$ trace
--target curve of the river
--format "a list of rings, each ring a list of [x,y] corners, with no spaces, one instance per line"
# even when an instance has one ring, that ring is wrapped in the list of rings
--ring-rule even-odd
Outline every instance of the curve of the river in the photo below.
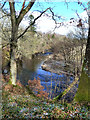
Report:
[[[18,73],[18,78],[23,85],[27,85],[28,84],[28,80],[33,80],[35,78],[37,79],[38,77],[41,81],[41,85],[44,86],[44,90],[48,92],[51,97],[54,97],[59,94],[66,89],[69,85],[69,84],[73,82],[73,78],[69,76],[65,76],[64,74],[60,75],[53,73],[52,73],[48,71],[42,70],[41,66],[49,54],[50,53],[47,53],[43,55],[39,55],[31,60],[29,59],[24,59],[23,62],[22,66],[23,67],[19,66]]]

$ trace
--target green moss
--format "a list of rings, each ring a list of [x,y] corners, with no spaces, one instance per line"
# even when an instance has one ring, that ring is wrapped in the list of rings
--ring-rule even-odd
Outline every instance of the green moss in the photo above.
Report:
[[[63,93],[59,93],[61,94],[57,96],[58,97],[53,98],[53,102],[57,101],[62,97]]]
[[[6,67],[8,64],[10,60],[10,53],[8,49],[9,48],[6,48],[2,50],[2,68]]]
[[[84,69],[85,68],[85,64],[84,63],[83,67],[80,79],[80,81],[77,93],[76,92],[75,100],[78,102],[90,102],[90,96],[89,95],[90,91],[89,87],[90,85],[90,81],[89,83],[90,79],[90,76],[89,78]]]
[[[9,82],[8,82],[11,86],[12,83],[10,79],[9,78]]]
[[[11,73],[10,71],[10,75],[9,82],[7,83],[12,84],[11,78],[12,76],[11,77]]]

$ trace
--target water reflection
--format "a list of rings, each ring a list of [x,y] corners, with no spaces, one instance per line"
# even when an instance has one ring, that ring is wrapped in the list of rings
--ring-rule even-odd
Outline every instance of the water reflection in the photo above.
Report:
[[[46,54],[42,56],[41,55],[36,57],[31,60],[25,58],[23,61],[22,67],[20,66],[19,65],[18,72],[19,70],[18,74],[18,78],[21,82],[23,85],[27,85],[28,84],[28,80],[33,80],[35,78],[37,79],[39,77],[41,81],[41,85],[45,86],[44,87],[44,91],[45,89],[49,94],[52,89],[52,93],[56,96],[57,95],[62,91],[72,82],[73,82],[73,78],[70,77],[70,78],[62,74],[63,75],[60,75],[53,73],[43,70],[42,71],[41,64],[43,64],[44,60],[47,58]]]

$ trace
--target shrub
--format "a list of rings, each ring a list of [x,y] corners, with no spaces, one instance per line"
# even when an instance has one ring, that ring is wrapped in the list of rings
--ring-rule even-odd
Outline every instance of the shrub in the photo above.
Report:
[[[42,86],[39,78],[36,79],[35,77],[34,80],[29,80],[28,83],[29,86],[32,91],[32,93],[33,91],[35,95],[36,93],[36,96],[41,97],[48,98],[48,93],[45,91],[43,91],[44,87]]]

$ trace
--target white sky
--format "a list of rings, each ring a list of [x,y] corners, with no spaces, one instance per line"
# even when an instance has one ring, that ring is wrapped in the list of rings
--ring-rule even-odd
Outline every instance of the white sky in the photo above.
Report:
[[[37,31],[40,31],[44,33],[51,32],[52,33],[55,27],[55,23],[51,18],[46,16],[47,15],[44,15],[38,19],[36,23],[37,27]],[[60,28],[56,28],[54,32],[62,35],[66,35],[70,32],[73,31],[74,32],[75,27],[78,23],[77,22],[79,19],[76,21],[74,19],[74,23],[73,20],[71,20],[63,22],[64,24],[65,25],[58,27]],[[85,19],[89,18],[88,17],[86,12],[82,12],[84,13],[79,14],[80,17],[85,20]],[[21,24],[21,26],[25,27],[28,26],[28,20],[26,20],[24,19]],[[37,12],[35,12],[33,13],[34,17],[36,17],[41,13]],[[89,25],[85,24],[86,27],[89,27],[87,26]],[[71,22],[73,23],[70,23]]]

